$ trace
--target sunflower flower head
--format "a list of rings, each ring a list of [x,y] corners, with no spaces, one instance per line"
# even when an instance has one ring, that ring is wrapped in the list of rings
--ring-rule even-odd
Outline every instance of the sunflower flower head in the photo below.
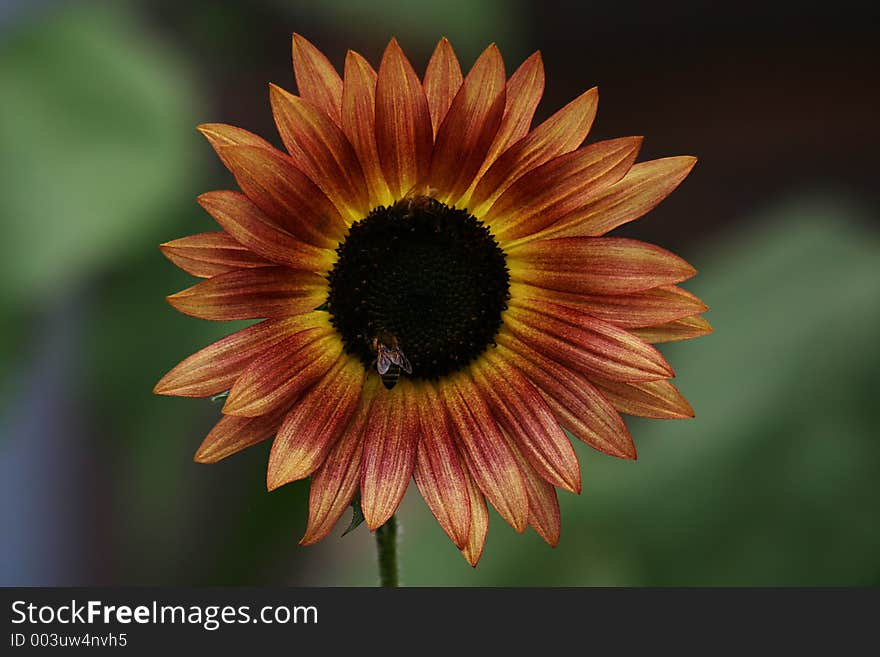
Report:
[[[687,176],[696,159],[675,157],[637,163],[640,136],[584,144],[596,113],[598,90],[591,88],[532,130],[532,120],[544,88],[541,55],[533,54],[508,78],[499,50],[490,45],[464,77],[450,43],[441,39],[421,80],[395,40],[388,43],[377,72],[360,54],[348,52],[343,78],[309,41],[294,34],[293,59],[298,95],[270,85],[272,110],[286,153],[246,130],[218,123],[199,126],[242,190],[206,192],[198,200],[222,229],[163,243],[162,252],[180,268],[205,280],[167,299],[182,313],[209,320],[262,319],[186,358],[157,383],[156,393],[205,398],[228,390],[222,416],[196,453],[196,461],[214,462],[273,436],[267,474],[268,489],[310,477],[309,519],[302,544],[313,544],[327,535],[357,494],[368,526],[375,531],[395,513],[412,478],[444,531],[473,566],[479,561],[488,526],[487,500],[518,533],[529,525],[552,546],[560,539],[560,517],[556,488],[580,493],[580,469],[569,435],[615,457],[635,458],[635,446],[619,413],[658,418],[692,417],[692,408],[669,381],[674,371],[652,344],[710,333],[703,302],[677,285],[696,272],[687,262],[660,247],[605,234],[651,210]]]

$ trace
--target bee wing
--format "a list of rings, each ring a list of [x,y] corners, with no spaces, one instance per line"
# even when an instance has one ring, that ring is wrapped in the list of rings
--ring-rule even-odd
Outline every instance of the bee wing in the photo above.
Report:
[[[377,370],[380,375],[386,374],[391,366],[394,359],[392,355],[387,350],[380,346],[378,350],[376,364]]]
[[[393,362],[397,365],[404,371],[408,374],[412,374],[412,368],[410,363],[407,358],[402,351],[398,350],[392,354],[392,358]]]

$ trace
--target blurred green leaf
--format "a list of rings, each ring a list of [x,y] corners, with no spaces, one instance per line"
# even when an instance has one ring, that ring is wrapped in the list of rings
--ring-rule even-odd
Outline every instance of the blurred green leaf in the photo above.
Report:
[[[170,223],[169,199],[191,193],[194,176],[195,97],[179,60],[161,44],[153,39],[117,5],[80,3],[49,11],[10,34],[0,46],[0,88],[4,89],[0,112],[0,211],[4,234],[4,254],[0,261],[0,307],[4,313],[60,292],[98,268],[122,262],[132,251],[153,247]]]

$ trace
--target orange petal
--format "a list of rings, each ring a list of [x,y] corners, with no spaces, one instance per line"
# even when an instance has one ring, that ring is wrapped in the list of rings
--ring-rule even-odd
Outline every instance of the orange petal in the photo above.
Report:
[[[343,92],[343,83],[336,70],[323,53],[305,38],[295,32],[292,42],[292,54],[294,71],[299,95],[307,100],[324,112],[340,125],[340,111]]]
[[[529,523],[540,537],[552,547],[557,545],[560,537],[561,527],[561,516],[555,488],[541,476],[532,464],[523,454],[519,446],[509,435],[504,434],[522,472],[529,498]]]
[[[323,377],[337,359],[341,351],[341,343],[329,325],[312,328],[285,339],[252,361],[233,385],[223,409],[225,414],[251,417],[268,413],[285,405],[290,406],[300,395]]]
[[[621,179],[632,166],[641,144],[641,137],[631,137],[595,143],[555,158],[521,177],[504,192],[482,218],[492,226],[492,231],[499,239],[511,241],[539,231],[582,206],[605,187]]]
[[[236,240],[258,255],[274,263],[281,264],[296,270],[327,271],[333,262],[333,251],[316,247],[306,243],[295,237],[276,224],[246,197],[242,194],[230,191],[215,191],[200,195],[197,200],[207,212]]]
[[[671,367],[657,350],[624,330],[568,307],[536,299],[517,299],[505,315],[506,326],[524,342],[543,354],[577,371],[623,381],[649,381],[674,376]]]
[[[661,380],[648,382],[626,383],[597,378],[592,378],[593,383],[618,411],[631,415],[643,417],[665,419],[685,419],[694,417],[693,408],[669,380]]]
[[[295,203],[297,196],[310,193],[316,185],[294,166],[292,160],[258,136],[240,128],[223,124],[202,124],[198,129],[209,141],[226,167],[233,173],[242,188],[260,208],[270,215],[272,223],[308,242],[322,246],[335,246],[335,242],[326,244],[326,237],[321,235],[308,239],[316,231],[295,213],[290,212],[290,202]],[[322,195],[313,200],[312,212],[319,212],[327,206],[333,207],[328,199]],[[316,227],[326,224],[333,233],[332,220],[338,213],[334,211],[327,219],[321,219]],[[249,150],[239,151],[239,147],[256,151],[249,154]],[[264,186],[268,184],[271,189],[265,194]],[[283,182],[274,184],[279,177]],[[291,198],[282,198],[287,193]],[[282,195],[276,200],[275,195]]]
[[[276,434],[282,419],[282,413],[275,413],[252,418],[246,418],[224,415],[212,429],[204,440],[196,453],[194,460],[201,463],[214,463],[267,439]]]
[[[507,261],[511,275],[511,280],[549,289],[576,294],[626,294],[682,281],[693,276],[697,271],[680,257],[658,246],[630,239],[614,237],[570,237],[531,241],[509,248]]]
[[[469,199],[469,207],[478,215],[485,213],[504,191],[527,172],[559,156],[577,149],[584,141],[595,118],[598,100],[597,88],[593,88],[568,104],[527,135],[512,145],[500,155],[480,179]]]
[[[209,278],[216,275],[235,270],[268,266],[272,263],[257,255],[235,240],[227,232],[219,231],[192,235],[161,244],[160,249],[165,256],[182,270],[201,278]]]
[[[274,266],[230,271],[210,278],[182,291],[167,297],[168,302],[178,311],[191,316],[209,320],[221,321],[264,318],[281,318],[313,310],[326,300],[327,284],[325,278],[313,272],[295,271],[285,267]]]
[[[377,390],[378,380],[374,377],[366,380],[358,409],[321,466],[311,477],[308,524],[300,545],[311,545],[327,536],[349,505],[360,483],[361,469],[365,436],[364,431],[372,402]]]
[[[348,423],[357,408],[364,379],[364,367],[359,361],[344,354],[336,364],[316,385],[303,395],[283,420],[271,449],[267,473],[267,488],[272,490],[290,482],[307,477],[320,466]]]
[[[363,468],[361,472],[361,506],[368,527],[373,530],[384,525],[397,509],[405,493],[413,472],[419,441],[418,398],[410,381],[400,380],[393,389],[376,395],[367,425]]]
[[[291,336],[312,327],[309,314],[281,320],[266,320],[227,336],[190,356],[167,373],[156,385],[153,391],[157,394],[190,397],[206,397],[228,390],[254,358]]]
[[[382,171],[376,144],[375,101],[377,74],[366,60],[356,52],[349,51],[345,63],[345,83],[342,104],[342,128],[353,147],[361,164],[368,188],[371,207],[387,205],[393,201]]]
[[[446,411],[430,384],[424,383],[423,398],[418,405],[421,437],[419,442],[414,472],[414,478],[428,506],[443,529],[460,550],[467,545],[471,520],[470,497],[460,457],[455,447]]]
[[[479,173],[480,177],[507,148],[528,134],[534,114],[542,96],[545,82],[545,74],[540,52],[535,52],[513,73],[506,86],[506,100],[504,114],[499,128]]]
[[[520,284],[512,284],[510,290],[512,298],[521,297],[536,297],[560,304],[574,307],[601,320],[626,328],[652,326],[706,311],[707,307],[698,297],[677,286],[667,285],[628,294],[596,295],[573,294]]]
[[[197,126],[198,131],[207,139],[227,168],[229,164],[225,159],[222,149],[229,146],[248,146],[259,147],[274,151],[278,151],[270,143],[261,137],[239,127],[220,123],[208,123]]]
[[[346,226],[335,207],[319,188],[302,172],[296,168],[289,157],[277,151],[251,146],[226,146],[219,149],[245,195],[277,224],[299,239],[317,247],[334,248],[344,237]]]
[[[496,46],[491,45],[480,56],[468,74],[455,97],[443,122],[437,132],[429,176],[429,184],[437,199],[453,206],[471,184],[484,159],[501,122],[505,101],[505,76],[503,60]]]
[[[376,88],[376,139],[379,158],[390,192],[395,199],[400,199],[418,184],[425,181],[430,164],[433,141],[433,131],[426,97],[420,81],[396,40],[392,39],[385,50],[379,70]]]
[[[707,320],[698,315],[693,315],[654,326],[632,329],[632,333],[646,342],[653,343],[661,343],[684,340],[698,337],[712,333],[713,329]]]
[[[260,137],[240,128],[223,124],[203,124],[197,128],[209,141],[226,167],[233,173],[242,188],[260,208],[270,215],[272,223],[308,242],[322,246],[335,246],[335,243],[325,244],[322,236],[318,236],[318,242],[306,238],[315,232],[309,225],[303,226],[300,217],[290,212],[289,202],[294,202],[297,194],[307,194],[316,186],[303,173],[296,169],[292,160]],[[275,186],[281,195],[291,191],[293,197],[273,200],[273,190],[263,194],[263,186],[267,184],[272,187],[274,180],[280,177],[284,182]],[[318,211],[331,203],[325,198],[316,198],[313,210]],[[236,146],[257,149],[257,156],[237,151]],[[302,190],[297,191],[297,185],[303,186]],[[318,225],[328,222],[323,220]],[[248,185],[243,184],[243,179]]]
[[[632,459],[636,457],[636,450],[631,437],[623,421],[611,403],[584,377],[539,353],[504,330],[497,337],[500,355],[517,368],[539,389],[561,424],[580,440],[598,450],[613,456]]]
[[[634,165],[622,180],[605,188],[546,230],[525,239],[571,236],[601,236],[621,225],[639,218],[654,208],[682,182],[696,163],[696,157],[682,156],[644,162]]]
[[[357,156],[342,129],[324,113],[306,101],[274,85],[270,85],[270,97],[274,118],[283,141],[295,165],[320,187],[341,213],[353,221],[364,217],[370,210],[366,181]]]
[[[449,41],[444,37],[438,43],[428,63],[424,78],[424,88],[432,121],[433,131],[435,136],[449,109],[455,96],[461,86],[463,79],[459,62]]]
[[[501,427],[519,448],[536,470],[550,483],[576,493],[580,493],[581,481],[578,460],[570,442],[538,390],[514,367],[490,353],[472,368],[472,374],[478,387],[491,407],[494,415]]]
[[[518,532],[524,531],[528,520],[528,497],[521,473],[511,452],[505,441],[489,407],[472,381],[461,376],[444,380],[440,392],[448,408],[454,435],[460,452],[480,489],[504,519]]]
[[[479,561],[483,550],[488,529],[488,511],[485,498],[466,468],[463,468],[469,496],[470,519],[467,543],[460,551],[471,566],[475,568]]]
[[[415,390],[409,381],[401,380],[392,390],[378,394],[373,403],[367,425],[361,481],[361,500],[363,513],[368,526],[372,531],[383,525],[396,511],[405,493],[413,472],[419,437],[419,423]]]

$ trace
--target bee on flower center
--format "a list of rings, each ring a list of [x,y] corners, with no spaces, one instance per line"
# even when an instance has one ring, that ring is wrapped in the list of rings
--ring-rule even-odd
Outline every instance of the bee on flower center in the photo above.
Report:
[[[411,194],[396,203],[397,207],[402,207],[404,211],[401,218],[405,220],[413,219],[418,213],[431,214],[435,214],[437,203],[430,195],[420,194]]]
[[[408,359],[400,348],[396,336],[381,329],[372,340],[372,348],[376,356],[376,368],[386,389],[390,390],[394,388],[400,376],[401,370],[408,374],[412,374],[412,367]]]

